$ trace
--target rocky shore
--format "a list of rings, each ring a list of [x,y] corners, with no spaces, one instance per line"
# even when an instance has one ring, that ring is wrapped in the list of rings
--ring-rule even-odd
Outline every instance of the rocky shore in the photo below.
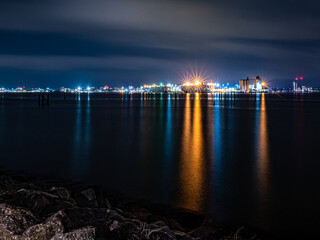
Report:
[[[229,227],[222,227],[215,224],[211,219],[196,213],[164,205],[154,204],[144,201],[127,199],[118,195],[107,194],[97,188],[89,187],[74,183],[63,183],[36,176],[31,176],[23,173],[0,171],[0,239],[31,240],[63,240],[90,239],[135,240],[139,239],[160,240],[170,240],[179,239],[183,240],[210,239],[238,239],[261,239],[261,236],[241,226]]]

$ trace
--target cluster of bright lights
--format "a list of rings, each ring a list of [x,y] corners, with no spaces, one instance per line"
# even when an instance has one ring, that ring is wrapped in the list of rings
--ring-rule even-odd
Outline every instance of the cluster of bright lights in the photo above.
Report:
[[[207,80],[208,80],[208,76],[203,73],[204,72],[199,71],[196,69],[197,70],[192,70],[187,72],[183,74],[182,79],[182,81],[185,83],[182,85],[190,86],[194,85],[197,86],[201,85],[201,84]]]
[[[203,84],[204,83],[200,81],[196,81],[193,83],[187,82],[182,85],[189,86],[199,86]]]

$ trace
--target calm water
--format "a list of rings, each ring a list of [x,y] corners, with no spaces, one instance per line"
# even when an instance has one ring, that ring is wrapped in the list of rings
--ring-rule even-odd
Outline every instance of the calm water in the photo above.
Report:
[[[62,96],[51,96],[50,106],[38,107],[37,96],[13,94],[0,98],[0,166],[11,169],[24,169],[32,172],[68,178],[94,184],[132,196],[141,197],[155,201],[173,204],[208,214],[221,223],[244,224],[274,231],[281,229],[286,232],[318,231],[320,212],[320,159],[319,155],[320,143],[320,97],[316,95],[249,95],[202,95],[186,98],[182,95],[177,99],[172,95],[135,95],[131,98],[118,95],[69,95],[65,102]]]

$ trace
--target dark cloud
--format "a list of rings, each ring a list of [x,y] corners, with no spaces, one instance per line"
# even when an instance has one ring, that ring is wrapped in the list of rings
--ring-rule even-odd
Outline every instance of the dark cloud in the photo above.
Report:
[[[0,75],[6,85],[11,86],[25,82],[25,85],[35,86],[39,84],[54,87],[78,83],[82,78],[94,84],[128,84],[168,80],[175,81],[185,66],[194,65],[204,66],[212,78],[235,83],[240,78],[265,72],[270,75],[275,84],[289,85],[292,78],[297,74],[303,74],[310,84],[320,84],[318,67],[320,63],[319,51],[320,47],[320,1],[309,0],[301,1],[294,0],[272,1],[254,0],[203,1],[181,0],[98,0],[92,1],[80,0],[16,1],[0,1]]]

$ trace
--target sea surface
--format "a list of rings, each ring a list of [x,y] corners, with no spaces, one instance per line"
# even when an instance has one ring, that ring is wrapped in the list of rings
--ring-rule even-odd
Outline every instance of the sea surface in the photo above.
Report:
[[[97,185],[111,191],[115,191],[128,196],[147,199],[159,203],[167,203],[200,212],[210,216],[219,223],[228,224],[246,225],[269,231],[300,234],[318,232],[320,213],[320,95],[215,94],[184,95],[150,94],[77,94],[50,94],[50,105],[38,106],[38,98],[36,94],[0,94],[0,166],[6,169],[20,170]]]

